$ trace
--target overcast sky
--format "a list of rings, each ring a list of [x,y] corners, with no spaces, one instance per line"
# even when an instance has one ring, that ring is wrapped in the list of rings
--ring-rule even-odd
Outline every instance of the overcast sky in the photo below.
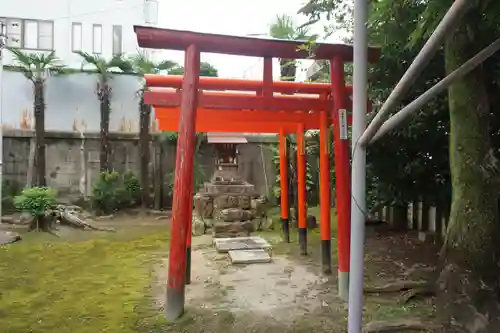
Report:
[[[201,0],[185,0],[173,2],[169,0],[159,0],[159,27],[200,32],[226,34],[243,36],[250,34],[266,34],[277,15],[288,14],[296,17],[296,24],[307,22],[307,17],[296,14],[305,0],[217,0],[213,1]],[[211,62],[219,71],[220,77],[243,77],[245,71],[257,64],[257,58],[229,56],[225,55],[203,54],[201,60]],[[164,57],[183,63],[183,52],[167,51]],[[320,25],[313,30],[317,33],[323,33]]]

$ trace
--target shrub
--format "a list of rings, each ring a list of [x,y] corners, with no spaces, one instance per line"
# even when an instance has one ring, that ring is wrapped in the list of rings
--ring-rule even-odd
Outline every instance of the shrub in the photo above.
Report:
[[[92,207],[99,212],[104,213],[111,213],[120,209],[131,207],[139,203],[140,201],[140,184],[138,178],[133,173],[129,172],[122,176],[117,172],[102,172],[97,181],[93,186],[91,199]]]
[[[131,172],[126,172],[123,178],[124,187],[127,195],[127,199],[128,203],[124,203],[124,204],[128,204],[130,206],[135,206],[140,203],[141,197],[141,188],[139,179]]]
[[[20,211],[29,213],[33,216],[39,217],[44,216],[47,211],[52,209],[56,202],[57,192],[53,189],[46,187],[34,187],[30,188],[27,188],[22,191],[20,195],[14,198],[14,204],[16,208]]]

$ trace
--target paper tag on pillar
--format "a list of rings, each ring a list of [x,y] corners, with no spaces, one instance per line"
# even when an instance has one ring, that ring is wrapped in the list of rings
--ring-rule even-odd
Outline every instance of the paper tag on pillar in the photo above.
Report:
[[[340,139],[343,140],[347,140],[348,138],[348,134],[347,115],[347,110],[345,109],[340,109],[338,114],[339,116],[339,123]]]

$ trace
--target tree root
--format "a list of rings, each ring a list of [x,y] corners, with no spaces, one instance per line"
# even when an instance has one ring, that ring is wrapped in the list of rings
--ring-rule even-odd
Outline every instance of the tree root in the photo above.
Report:
[[[420,321],[414,320],[400,320],[398,321],[387,322],[383,321],[376,321],[368,323],[363,329],[363,333],[390,333],[388,332],[398,333],[404,331],[419,331],[432,332],[436,330],[438,326]]]
[[[402,293],[398,301],[399,304],[405,304],[413,300],[420,298],[428,297],[432,297],[436,295],[436,291],[433,285],[429,284],[427,286],[423,286],[421,287],[408,290]]]
[[[364,293],[375,293],[392,292],[396,292],[407,291],[413,289],[427,287],[431,284],[427,281],[410,281],[400,280],[376,287],[369,287],[365,288]]]

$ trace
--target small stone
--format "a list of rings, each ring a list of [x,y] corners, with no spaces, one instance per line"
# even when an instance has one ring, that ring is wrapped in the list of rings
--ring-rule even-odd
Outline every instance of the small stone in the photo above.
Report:
[[[251,221],[246,221],[242,222],[216,222],[213,227],[213,232],[216,237],[226,236],[229,237],[233,237],[237,235],[240,236],[240,235],[247,236],[252,232],[255,231],[254,226]]]
[[[205,223],[200,217],[195,214],[193,214],[192,221],[192,235],[195,236],[200,236],[204,234],[205,234],[206,228]]]
[[[318,226],[317,222],[316,217],[312,215],[308,215],[307,218],[307,228],[310,230],[316,229]]]
[[[109,220],[114,218],[114,215],[110,214],[112,215],[99,216],[95,217],[96,222],[97,221],[104,220]]]
[[[7,231],[0,231],[0,245],[8,244],[17,242],[21,240],[21,236],[18,234],[13,232]]]
[[[251,208],[251,201],[250,196],[246,195],[240,195],[238,199],[238,206],[241,208],[246,210]]]
[[[261,220],[261,224],[259,230],[263,231],[271,229],[273,225],[273,221],[272,218],[268,218],[266,217]]]
[[[19,220],[21,224],[29,224],[33,220],[33,216],[31,214],[24,212],[22,212]]]
[[[220,216],[223,221],[225,222],[229,222],[244,221],[251,220],[253,216],[252,217],[252,212],[241,209],[235,208],[228,208],[230,209],[225,209],[220,212]]]

